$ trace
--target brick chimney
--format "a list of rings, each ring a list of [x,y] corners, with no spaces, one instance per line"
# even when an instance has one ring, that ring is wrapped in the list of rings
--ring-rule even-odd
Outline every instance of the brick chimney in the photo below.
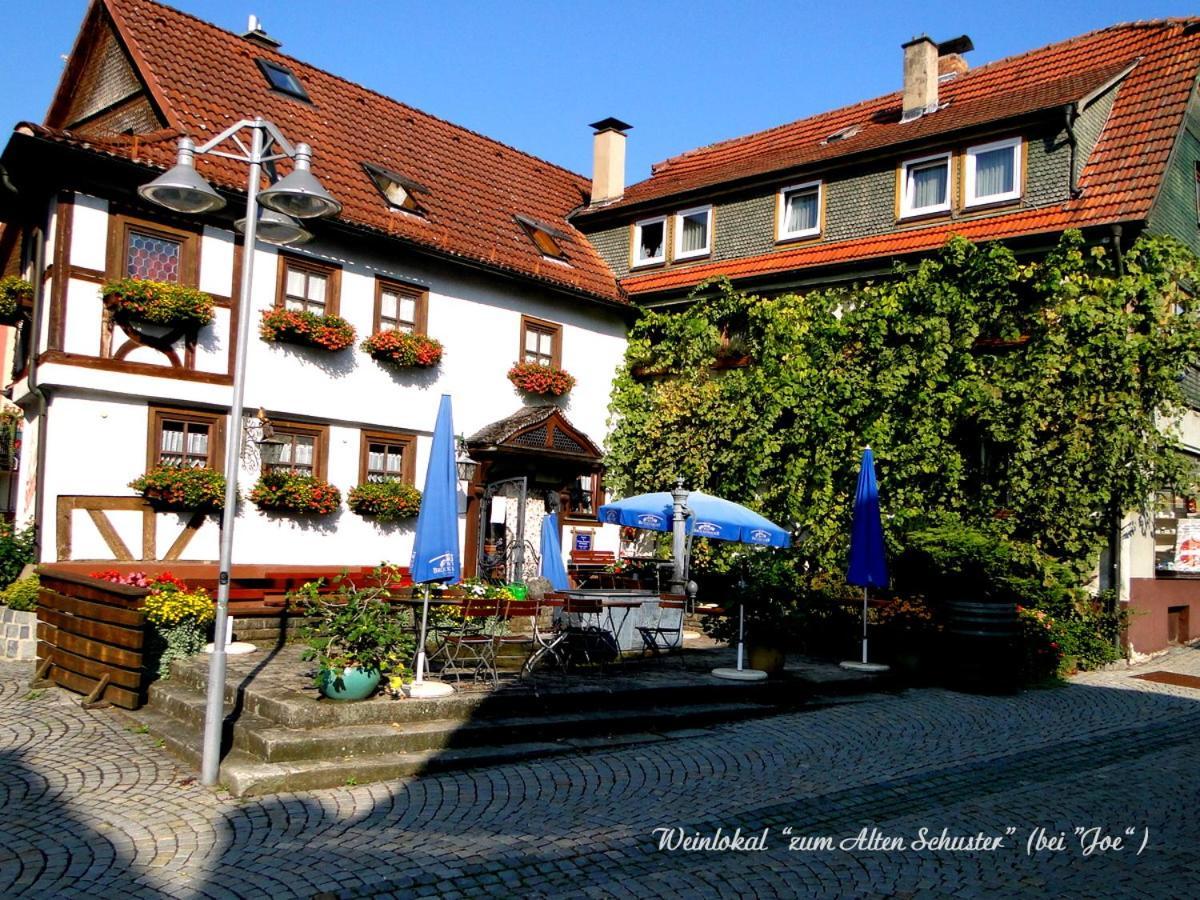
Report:
[[[591,206],[601,205],[619,199],[623,196],[625,185],[625,153],[626,133],[632,126],[610,116],[588,126],[594,129],[594,152]]]
[[[969,70],[969,66],[963,54],[974,49],[973,43],[969,37],[965,34],[955,38],[937,44],[938,58],[938,75],[943,78],[947,76],[959,76],[964,74]]]

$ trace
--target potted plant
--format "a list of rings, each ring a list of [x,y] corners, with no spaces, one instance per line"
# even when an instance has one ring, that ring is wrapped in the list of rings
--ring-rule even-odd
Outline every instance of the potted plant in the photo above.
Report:
[[[33,287],[31,283],[15,275],[10,275],[0,278],[0,324],[7,325],[16,325],[21,319],[24,305],[32,300],[33,294]]]
[[[117,320],[142,322],[154,325],[195,329],[211,323],[214,317],[214,304],[211,296],[200,290],[179,284],[132,278],[109,281],[101,287],[101,294],[107,307]]]
[[[438,365],[443,355],[443,346],[439,341],[426,335],[390,330],[375,333],[361,344],[361,349],[374,359],[401,369],[406,368],[430,368]]]
[[[347,498],[347,504],[351,510],[363,517],[372,517],[381,522],[386,523],[398,521],[416,516],[419,512],[421,497],[420,491],[412,485],[398,481],[370,482],[356,486],[349,491]]]
[[[157,507],[170,510],[221,510],[224,505],[226,482],[223,474],[213,469],[205,467],[159,466],[136,478],[128,486],[140,494]]]
[[[374,585],[361,587],[343,576],[333,579],[331,592],[321,593],[322,581],[310,582],[288,596],[298,602],[308,620],[299,633],[308,646],[302,657],[318,663],[315,684],[326,698],[342,701],[361,700],[374,694],[385,671],[403,680],[406,660],[411,659],[415,651],[415,639],[404,621],[400,610],[388,603],[387,578],[381,575],[382,569],[375,569]]]
[[[564,370],[538,363],[518,362],[511,367],[506,377],[521,391],[530,394],[546,396],[560,396],[569,392],[576,383],[576,379]]]
[[[344,319],[333,315],[319,315],[311,312],[292,310],[284,308],[273,308],[263,312],[260,324],[260,335],[264,341],[290,343],[334,352],[343,350],[354,344],[356,337],[355,329]]]
[[[316,476],[299,474],[284,470],[272,470],[262,474],[250,493],[250,500],[263,510],[314,515],[328,515],[336,512],[340,505],[341,497],[339,489]]]

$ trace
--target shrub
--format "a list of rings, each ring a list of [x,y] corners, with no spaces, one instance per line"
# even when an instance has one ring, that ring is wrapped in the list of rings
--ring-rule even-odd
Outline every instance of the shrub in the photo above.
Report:
[[[429,368],[438,365],[442,357],[443,347],[439,341],[425,335],[408,333],[393,330],[378,332],[363,342],[360,348],[377,360],[388,363],[399,368]]]
[[[334,513],[340,507],[341,495],[338,489],[323,480],[313,476],[296,474],[285,470],[274,470],[263,474],[250,493],[250,498],[260,509],[318,515],[326,515]]]
[[[215,618],[214,606],[208,593],[202,588],[188,590],[186,584],[167,573],[154,577],[150,586],[151,592],[144,601],[143,610],[146,620],[153,627],[151,647],[152,658],[156,660],[159,678],[169,678],[171,663],[175,660],[189,657],[203,651],[207,637],[207,624]]]
[[[110,281],[102,286],[101,293],[113,314],[119,318],[137,320],[157,325],[199,327],[209,324],[214,319],[214,304],[210,295],[197,289],[178,284],[131,278]]]
[[[419,513],[421,497],[420,491],[411,485],[397,481],[375,483],[371,482],[356,486],[348,492],[347,504],[351,510],[360,515],[373,517],[382,522],[392,522],[413,517]]]
[[[18,579],[24,567],[34,561],[34,553],[35,533],[32,527],[19,529],[7,522],[0,522],[0,587],[6,587]]]
[[[7,324],[15,324],[20,318],[24,304],[32,300],[34,291],[31,283],[15,275],[11,275],[0,278],[0,322]]]
[[[223,509],[226,484],[223,474],[212,469],[200,467],[163,466],[151,470],[130,482],[129,487],[140,493],[151,503],[170,509]]]
[[[37,575],[32,575],[26,578],[15,581],[0,593],[0,606],[5,606],[20,611],[33,611],[37,605],[40,583]]]
[[[291,343],[332,351],[339,351],[351,346],[356,340],[355,329],[345,320],[335,315],[318,315],[312,312],[275,308],[263,312],[260,328],[260,335],[263,340]]]
[[[560,396],[570,391],[576,382],[575,378],[564,370],[535,363],[515,363],[508,372],[507,377],[519,390],[531,394]]]

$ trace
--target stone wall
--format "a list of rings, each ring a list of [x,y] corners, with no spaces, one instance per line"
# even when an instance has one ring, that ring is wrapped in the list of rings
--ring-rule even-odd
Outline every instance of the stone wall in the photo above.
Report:
[[[12,660],[33,660],[36,654],[36,612],[15,610],[7,607],[0,607],[0,658]]]

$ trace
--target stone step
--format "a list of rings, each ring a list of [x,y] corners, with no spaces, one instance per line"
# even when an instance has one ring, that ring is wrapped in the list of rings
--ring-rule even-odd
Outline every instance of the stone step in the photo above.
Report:
[[[263,761],[238,748],[225,751],[220,768],[218,783],[236,797],[321,789],[389,780],[437,772],[505,764],[558,754],[584,752],[698,736],[708,732],[693,726],[676,730],[633,732],[618,735],[569,738],[553,741],[528,741],[506,744],[379,754],[368,757],[344,757],[315,760]],[[202,730],[183,724],[151,706],[132,713],[121,711],[122,715],[148,728],[150,736],[162,740],[165,749],[196,768],[201,764]]]
[[[445,750],[481,745],[548,741],[652,730],[691,728],[767,715],[778,710],[770,705],[741,702],[689,703],[672,706],[592,709],[567,713],[472,719],[431,719],[359,724],[330,728],[293,729],[241,710],[234,724],[226,727],[225,744],[263,761],[272,762]],[[159,682],[151,687],[150,705],[187,729],[201,731],[205,716],[205,697],[182,685]],[[226,716],[233,714],[233,706],[226,705]],[[397,701],[393,705],[399,708],[409,701]]]
[[[697,701],[790,704],[805,702],[813,694],[805,685],[792,682],[747,683],[708,678],[698,687],[696,673],[681,674],[666,666],[650,675],[652,688],[648,689],[645,672],[635,677],[596,673],[594,678],[573,679],[569,684],[550,674],[523,681],[507,681],[497,690],[464,690],[440,699],[394,701],[377,698],[363,702],[345,703],[318,700],[316,690],[299,676],[284,683],[254,683],[245,688],[237,675],[231,672],[225,686],[225,704],[288,728],[311,728],[449,719],[472,720],[537,714],[548,715],[598,708],[668,708]],[[198,657],[175,664],[169,683],[203,695],[207,692],[207,657]]]

